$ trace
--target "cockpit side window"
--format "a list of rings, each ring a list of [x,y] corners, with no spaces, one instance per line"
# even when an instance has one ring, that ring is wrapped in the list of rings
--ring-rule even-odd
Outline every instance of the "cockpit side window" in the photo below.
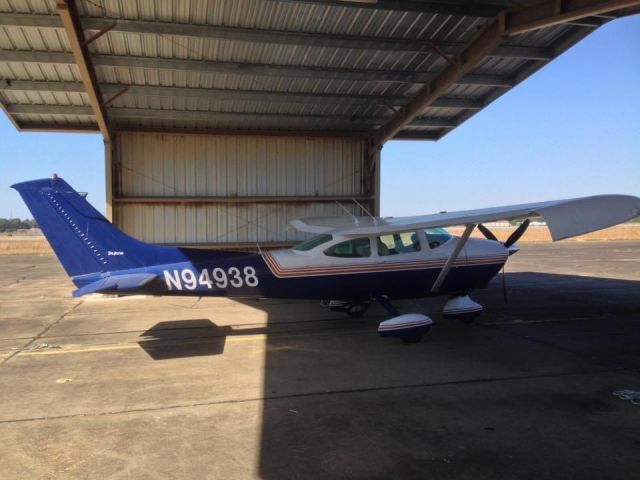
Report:
[[[328,234],[323,234],[311,238],[300,243],[296,245],[291,249],[301,251],[308,251],[318,246],[328,242],[333,239],[332,235]]]
[[[428,228],[424,230],[428,243],[431,249],[437,248],[447,242],[452,236],[443,228],[437,227],[439,228]]]
[[[378,256],[386,256],[405,253],[413,253],[421,250],[418,234],[414,231],[405,232],[383,235],[377,238]]]
[[[352,258],[368,257],[371,255],[370,238],[363,237],[339,243],[328,248],[324,252],[325,255],[333,257]]]

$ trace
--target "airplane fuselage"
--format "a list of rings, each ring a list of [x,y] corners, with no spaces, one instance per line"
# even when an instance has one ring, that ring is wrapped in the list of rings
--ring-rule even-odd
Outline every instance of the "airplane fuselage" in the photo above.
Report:
[[[429,251],[404,258],[343,259],[339,262],[298,266],[287,263],[289,255],[297,255],[291,251],[278,251],[271,253],[209,252],[197,249],[180,249],[181,257],[180,261],[112,272],[77,276],[72,279],[79,288],[108,276],[146,273],[155,274],[158,279],[137,289],[119,293],[128,294],[176,295],[316,299],[366,300],[384,295],[391,299],[423,297],[428,296],[433,285],[457,239],[453,236],[449,246],[436,254]],[[507,250],[496,242],[473,238],[447,276],[438,294],[455,294],[483,287],[499,272],[508,256]]]

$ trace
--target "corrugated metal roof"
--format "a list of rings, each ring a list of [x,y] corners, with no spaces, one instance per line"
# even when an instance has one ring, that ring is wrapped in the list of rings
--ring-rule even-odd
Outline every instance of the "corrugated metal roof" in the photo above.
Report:
[[[228,128],[254,130],[342,130],[372,131],[421,89],[426,80],[447,66],[447,61],[425,42],[432,42],[451,54],[461,49],[486,21],[486,17],[367,8],[348,3],[343,7],[332,4],[270,0],[196,0],[177,2],[170,0],[76,0],[77,7],[88,38],[96,32],[96,25],[117,25],[88,46],[104,102],[131,86],[105,108],[111,125],[117,129],[207,129]],[[81,79],[53,0],[15,0],[0,5],[0,100],[22,128],[96,125],[96,118],[77,109],[90,106],[87,95],[79,87]],[[434,132],[440,137],[594,28],[560,24],[509,39],[509,46],[484,59],[472,72],[455,85],[406,130]],[[174,90],[159,90],[152,87],[168,87]],[[467,100],[465,105],[449,102]]]

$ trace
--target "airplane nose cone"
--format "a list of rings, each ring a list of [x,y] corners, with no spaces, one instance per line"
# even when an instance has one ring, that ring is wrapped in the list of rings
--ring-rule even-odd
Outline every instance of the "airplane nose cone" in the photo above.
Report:
[[[469,257],[481,257],[501,256],[505,254],[505,250],[510,251],[502,243],[498,241],[477,238],[473,238],[468,241],[466,248],[466,252]],[[512,248],[518,249],[519,248],[512,245]]]

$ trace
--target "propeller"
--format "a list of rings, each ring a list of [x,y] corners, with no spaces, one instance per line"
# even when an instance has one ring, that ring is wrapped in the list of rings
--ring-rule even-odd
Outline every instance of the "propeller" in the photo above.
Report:
[[[510,247],[520,239],[527,229],[531,221],[527,218],[512,233],[503,244],[506,248]],[[479,223],[477,227],[486,238],[490,240],[499,241],[495,235],[486,227]],[[505,304],[508,304],[507,295],[507,289],[505,272],[503,264],[502,273],[502,283],[503,299]]]
[[[531,221],[527,218],[514,231],[507,239],[503,244],[507,248],[508,248],[518,241],[526,231]],[[498,239],[488,228],[481,224],[478,224],[477,228],[485,237],[490,240],[499,241]]]
[[[486,238],[490,240],[499,241],[497,237],[486,227],[482,224],[478,224],[477,228],[478,228],[485,237]]]
[[[507,239],[504,243],[504,247],[508,248],[512,245],[518,241],[525,232],[530,224],[530,221],[527,217],[522,223]]]

